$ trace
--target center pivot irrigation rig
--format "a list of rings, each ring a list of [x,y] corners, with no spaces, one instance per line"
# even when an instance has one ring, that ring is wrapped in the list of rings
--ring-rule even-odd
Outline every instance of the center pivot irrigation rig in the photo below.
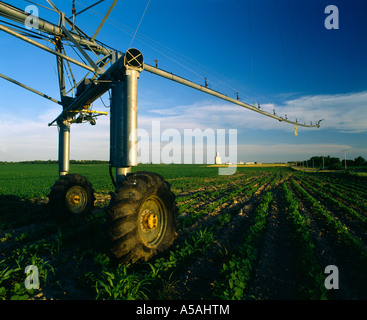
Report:
[[[47,8],[57,13],[59,17],[58,25],[51,23],[4,2],[0,1],[0,14],[6,21],[0,20],[0,30],[38,47],[56,56],[60,93],[61,97],[60,101],[40,92],[2,74],[1,77],[61,105],[62,113],[48,125],[50,126],[56,123],[59,129],[58,159],[59,163],[59,178],[52,187],[49,196],[49,202],[54,212],[62,216],[85,215],[92,210],[95,199],[92,184],[84,177],[78,174],[69,174],[70,146],[70,124],[88,122],[95,125],[96,117],[105,113],[90,110],[91,103],[111,89],[110,112],[110,173],[116,189],[111,194],[111,200],[107,210],[107,231],[110,242],[109,250],[112,256],[119,263],[134,262],[141,259],[147,260],[157,252],[167,249],[173,242],[176,236],[176,212],[175,195],[171,192],[170,185],[158,174],[142,171],[131,173],[131,167],[137,165],[137,86],[140,73],[144,70],[198,90],[280,121],[306,127],[319,127],[320,121],[309,125],[291,121],[265,111],[207,88],[206,81],[204,86],[195,83],[145,63],[141,52],[133,48],[128,49],[125,53],[112,49],[95,39],[117,0],[113,2],[94,35],[90,37],[75,24],[76,11],[73,5],[72,17],[67,18],[64,12],[60,11],[51,0],[46,0],[52,8]],[[70,64],[74,64],[89,71],[79,82],[75,81]],[[82,62],[67,55],[64,46],[70,46],[89,63]],[[71,90],[66,91],[64,73],[69,69],[74,85]],[[37,18],[37,33],[26,27],[25,22]],[[56,49],[51,49],[47,46],[30,38],[45,40],[53,43]],[[98,58],[95,62],[88,53],[94,53]],[[113,178],[112,168],[116,169],[116,182]],[[69,96],[72,89],[76,92],[74,96]],[[99,1],[84,11],[103,1]]]

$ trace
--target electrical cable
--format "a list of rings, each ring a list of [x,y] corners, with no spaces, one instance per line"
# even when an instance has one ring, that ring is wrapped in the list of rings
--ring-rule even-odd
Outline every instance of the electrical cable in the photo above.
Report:
[[[296,23],[294,17],[293,11],[290,3],[289,0],[287,0],[288,8],[290,15],[292,23],[296,38],[297,47],[299,55],[301,61],[301,65],[302,67],[305,80],[306,83],[307,95],[310,95],[310,87],[308,78],[305,65],[304,59],[301,48],[299,37],[297,32]],[[314,99],[310,99],[311,105],[314,105],[313,100]],[[315,117],[315,108],[312,108],[314,112],[313,111]]]
[[[250,91],[253,97],[254,92],[245,87],[239,85],[232,80],[225,77],[217,72],[182,54],[172,49],[157,41],[142,34],[136,34],[136,38],[148,46],[155,51],[159,53],[175,63],[186,69],[197,76],[202,80],[205,76],[205,74],[209,74],[211,76],[207,76],[207,79],[210,78],[210,82],[215,85],[220,84],[232,90],[230,91],[238,91],[242,96],[246,97],[251,100],[250,96],[242,90]],[[115,28],[129,35],[133,35],[134,30],[118,21],[114,20],[112,17],[106,22]],[[97,17],[101,17],[101,14],[92,9],[89,12]],[[184,64],[178,61],[177,58],[173,58],[173,56],[178,56],[185,61],[186,64]],[[195,71],[186,65],[195,66],[193,67],[199,72]],[[268,98],[260,96],[264,100],[271,102]],[[156,47],[163,48],[167,51],[164,52]],[[79,5],[84,6],[81,2],[76,1]],[[103,46],[108,47],[105,43],[101,43]],[[170,55],[166,52],[168,51],[172,54]],[[213,79],[218,81],[213,83]],[[117,50],[110,47],[111,50]],[[199,64],[200,68],[196,66]],[[213,74],[217,75],[215,76],[211,75]],[[239,87],[243,89],[239,90]],[[197,73],[202,72],[201,74]]]
[[[114,187],[116,187],[116,182],[113,175],[112,170],[112,168],[110,164],[109,167],[109,172],[112,183],[113,183]]]
[[[135,32],[131,41],[128,48],[129,50],[131,47],[131,45],[134,40],[138,30],[142,22],[144,17],[149,5],[151,0],[149,0],[146,6],[142,16],[136,30],[135,31]]]
[[[248,20],[249,34],[250,46],[249,44],[250,50],[250,55],[251,73],[251,78],[252,92],[254,93],[254,81],[253,62],[253,49],[252,34],[251,23],[250,4],[250,0],[248,0]],[[253,95],[253,104],[255,104],[255,100]]]
[[[276,3],[276,0],[273,0],[276,16],[278,26],[280,37],[282,52],[283,57],[284,61],[287,79],[288,83],[291,93],[293,93],[293,90],[292,85],[290,79],[289,70],[286,57],[285,51],[284,40],[281,28],[279,15],[278,10]],[[294,112],[294,116],[297,120],[297,117],[295,111],[294,105],[292,103],[293,114]]]

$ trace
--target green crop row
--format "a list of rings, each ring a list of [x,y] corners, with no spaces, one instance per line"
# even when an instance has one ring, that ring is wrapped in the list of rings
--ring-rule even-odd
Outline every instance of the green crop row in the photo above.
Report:
[[[220,188],[227,185],[231,183],[234,184],[242,183],[246,180],[253,179],[258,177],[259,173],[253,172],[239,172],[235,174],[228,176],[220,176],[217,174],[210,177],[202,178],[204,177],[192,177],[183,179],[181,178],[169,179],[169,183],[171,184],[172,190],[178,191],[179,193],[184,192],[188,192],[192,193],[194,191],[199,189],[203,189],[203,185],[210,187]]]
[[[322,271],[316,258],[312,237],[308,229],[308,221],[298,212],[298,203],[294,198],[290,190],[287,187],[285,182],[282,186],[287,209],[287,217],[292,234],[293,244],[298,261],[297,265],[300,281],[299,292],[301,297],[313,300],[326,299],[326,291]]]
[[[218,206],[231,200],[240,195],[247,197],[250,197],[259,188],[258,185],[262,183],[265,184],[271,179],[272,175],[264,175],[242,186],[238,186],[234,189],[228,188],[225,193],[224,191],[219,189],[210,195],[215,198],[215,200],[207,203],[205,206],[197,210],[192,207],[189,208],[189,212],[184,218],[180,219],[180,228],[184,228],[191,225],[199,219],[210,212],[214,211]]]
[[[367,263],[367,253],[365,249],[363,244],[357,239],[350,234],[345,226],[338,220],[334,218],[326,212],[318,201],[314,198],[294,180],[291,179],[292,184],[297,191],[309,205],[312,209],[320,218],[325,224],[335,235],[336,239],[340,241],[353,252],[355,256],[359,258],[363,263]]]
[[[313,192],[319,197],[321,198],[328,203],[332,205],[338,210],[344,213],[352,219],[353,219],[359,222],[362,226],[367,227],[367,217],[362,215],[361,215],[354,210],[348,206],[347,206],[338,200],[332,197],[320,189],[319,188],[322,188],[320,184],[318,189],[308,184],[304,179],[302,183],[306,188],[307,188]]]
[[[367,199],[358,195],[355,190],[344,189],[334,184],[329,182],[327,183],[322,183],[319,179],[314,177],[308,176],[306,181],[309,181],[315,186],[320,189],[324,190],[329,194],[339,198],[340,199],[346,203],[351,204],[352,204],[362,210],[367,214]]]
[[[338,188],[340,188],[342,192],[352,192],[358,194],[359,194],[363,197],[367,197],[367,191],[365,185],[365,183],[359,180],[355,181],[349,176],[345,176],[341,177],[338,175],[317,175],[317,178],[324,182],[328,182],[334,185],[338,185]]]
[[[194,194],[179,198],[178,202],[179,212],[181,213],[183,212],[194,213],[194,205],[201,204],[204,206],[209,202],[217,201],[217,199],[233,192],[234,186],[228,183],[219,188],[211,188],[207,184],[207,189],[197,192]]]
[[[222,279],[220,282],[216,280],[214,287],[214,294],[219,296],[220,299],[231,300],[241,300],[246,298],[246,291],[248,283],[251,277],[251,272],[257,259],[258,248],[265,229],[269,206],[272,200],[272,195],[269,190],[263,197],[259,206],[258,206],[254,220],[248,231],[244,242],[239,249],[237,253],[232,254],[228,262],[223,264],[221,273]]]

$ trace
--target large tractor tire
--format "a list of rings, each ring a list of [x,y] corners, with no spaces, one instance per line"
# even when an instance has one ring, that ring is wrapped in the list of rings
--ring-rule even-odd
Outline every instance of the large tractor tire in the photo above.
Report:
[[[107,210],[107,232],[110,242],[110,252],[113,261],[118,264],[133,262],[140,260],[146,261],[158,252],[163,251],[170,247],[177,236],[176,231],[176,212],[175,195],[171,192],[169,183],[165,181],[163,177],[157,174],[150,172],[141,171],[134,174],[129,174],[124,182],[117,186],[116,191],[111,194],[111,200]]]
[[[49,195],[49,204],[52,212],[59,217],[84,216],[91,212],[94,206],[95,197],[92,185],[85,177],[78,174],[68,174],[60,177],[54,184]]]

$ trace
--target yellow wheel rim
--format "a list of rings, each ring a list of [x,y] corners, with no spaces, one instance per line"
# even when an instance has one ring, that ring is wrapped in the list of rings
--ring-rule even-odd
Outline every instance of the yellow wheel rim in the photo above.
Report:
[[[142,205],[139,212],[139,232],[141,239],[145,246],[152,248],[157,246],[160,243],[164,236],[166,228],[166,211],[165,207],[162,201],[157,197],[153,196],[146,199]]]
[[[73,186],[67,191],[66,196],[66,202],[67,206],[70,211],[71,212],[77,214],[81,213],[86,207],[87,203],[87,194],[85,190],[82,187],[78,186]]]

